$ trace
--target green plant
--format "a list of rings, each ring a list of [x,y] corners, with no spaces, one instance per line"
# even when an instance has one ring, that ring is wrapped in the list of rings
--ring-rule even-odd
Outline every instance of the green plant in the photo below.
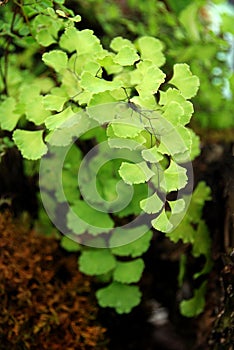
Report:
[[[185,216],[192,196],[182,193],[192,178],[186,168],[191,169],[190,161],[199,154],[199,139],[188,126],[193,112],[193,106],[190,100],[197,92],[199,84],[198,78],[192,74],[188,65],[183,63],[174,64],[172,76],[167,76],[161,67],[165,64],[162,41],[150,36],[142,36],[133,42],[119,36],[110,42],[110,49],[104,49],[99,39],[88,29],[80,30],[75,27],[81,18],[64,7],[61,1],[54,2],[46,1],[25,5],[14,2],[12,11],[4,12],[4,18],[0,23],[2,29],[1,44],[6,50],[1,62],[1,94],[0,117],[1,129],[12,132],[12,139],[26,160],[40,160],[40,185],[42,201],[51,220],[65,235],[60,243],[69,251],[80,251],[79,269],[86,274],[97,276],[99,280],[110,284],[96,292],[100,305],[114,307],[118,313],[128,312],[140,302],[141,293],[137,284],[145,267],[141,255],[148,249],[153,234],[151,228],[164,232],[174,241],[180,240],[192,244],[194,257],[205,255],[206,263],[200,274],[205,274],[210,270],[209,236],[201,220],[201,209],[208,196],[201,197],[196,208],[196,191],[192,200],[196,209],[197,217]],[[205,231],[203,249],[198,249],[197,240]],[[198,312],[188,307],[181,310],[189,316]],[[183,232],[178,225],[184,219],[182,224],[189,228],[189,232]],[[79,171],[79,189],[75,176]],[[64,216],[66,225],[59,223]]]
[[[213,265],[211,253],[211,240],[208,228],[205,222],[202,218],[202,213],[205,201],[211,200],[211,189],[203,182],[199,182],[193,193],[191,203],[185,216],[179,226],[171,233],[167,234],[172,241],[176,243],[181,239],[185,243],[189,243],[192,247],[191,254],[196,258],[201,257],[205,257],[205,262],[202,270],[195,273],[193,277],[196,280],[201,276],[209,273]],[[206,281],[203,281],[197,289],[195,289],[193,298],[187,300],[183,300],[180,304],[180,310],[183,315],[189,317],[198,315],[203,311],[205,304]],[[179,286],[182,286],[186,275],[186,255],[181,255],[180,270],[178,278]]]
[[[127,37],[131,40],[137,36],[150,35],[159,39],[164,43],[167,60],[165,71],[170,76],[172,64],[181,62],[189,64],[194,74],[198,76],[201,84],[198,94],[194,98],[195,113],[193,120],[193,126],[211,129],[225,129],[234,127],[232,114],[233,96],[233,70],[227,60],[232,59],[233,23],[234,11],[224,7],[226,0],[209,2],[202,0],[160,1],[150,0],[146,1],[128,0],[122,4],[114,0],[108,2],[101,0],[95,1],[91,0],[84,2],[78,0],[83,16],[89,19],[90,25],[100,25],[104,32],[104,39],[107,44],[114,35],[121,35]]]

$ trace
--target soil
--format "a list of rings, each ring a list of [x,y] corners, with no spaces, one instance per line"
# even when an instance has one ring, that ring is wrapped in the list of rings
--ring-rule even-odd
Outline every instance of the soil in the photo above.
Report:
[[[59,349],[142,350],[234,350],[234,214],[233,144],[213,139],[203,144],[201,156],[194,161],[195,183],[203,179],[212,188],[212,201],[207,202],[204,212],[204,218],[210,229],[213,244],[212,251],[214,266],[210,275],[204,277],[208,282],[208,286],[205,311],[199,317],[191,319],[180,316],[179,303],[182,297],[190,297],[194,284],[189,279],[179,291],[177,280],[180,254],[190,248],[182,244],[173,244],[160,233],[155,233],[150,249],[144,256],[146,267],[140,286],[144,296],[141,304],[128,315],[117,315],[113,310],[97,308],[94,292],[98,283],[79,273],[77,269],[77,255],[67,253],[60,248],[56,238],[47,238],[36,234],[22,218],[21,211],[28,211],[33,219],[36,212],[35,179],[27,179],[22,175],[20,158],[16,157],[18,168],[13,172],[6,159],[0,166],[5,170],[0,172],[2,181],[7,181],[7,186],[1,186],[1,198],[9,198],[9,193],[13,194],[13,201],[2,201],[2,212],[0,216],[0,291],[1,295],[0,310],[0,350],[17,349]],[[189,256],[189,268],[192,273],[201,267],[203,261]],[[11,212],[19,219],[13,219],[6,208],[11,208]],[[11,151],[10,156],[12,160],[16,151]],[[17,180],[23,185],[18,185]]]

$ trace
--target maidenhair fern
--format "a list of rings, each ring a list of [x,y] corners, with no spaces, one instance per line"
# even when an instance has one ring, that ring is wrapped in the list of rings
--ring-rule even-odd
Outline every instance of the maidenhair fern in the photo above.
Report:
[[[0,63],[7,62],[7,69],[3,69],[0,84],[1,93],[0,118],[1,129],[13,132],[13,140],[25,159],[40,160],[40,187],[42,200],[48,215],[64,236],[61,242],[62,246],[69,251],[80,251],[79,270],[109,283],[96,292],[100,306],[114,307],[118,313],[128,312],[140,302],[141,294],[138,284],[145,266],[141,256],[149,247],[153,233],[152,228],[165,233],[172,240],[192,243],[194,257],[205,255],[207,262],[202,273],[210,270],[209,237],[201,218],[201,209],[207,197],[202,197],[198,207],[199,217],[194,218],[189,207],[190,200],[196,207],[197,191],[192,198],[185,188],[193,182],[191,161],[199,154],[199,139],[188,126],[193,112],[193,106],[190,100],[196,94],[199,84],[198,78],[192,74],[187,64],[179,63],[172,66],[172,76],[167,75],[162,67],[166,61],[161,41],[153,37],[143,36],[133,42],[121,37],[114,38],[108,49],[103,47],[100,41],[90,29],[79,29],[80,17],[65,9],[61,1],[55,1],[55,8],[50,0],[40,3],[34,2],[20,7],[19,13],[13,4],[13,16],[7,11],[6,18],[11,17],[10,26],[2,20],[3,34],[0,41],[11,48]],[[192,315],[190,303],[180,306],[184,314]],[[23,63],[26,58],[33,61],[23,69]],[[39,63],[34,61],[34,54],[40,55]],[[204,242],[200,247],[197,243],[198,237]],[[21,21],[22,27],[18,28],[16,18]],[[14,30],[13,38],[9,40],[9,33]],[[15,52],[19,46],[23,47],[23,51]],[[183,225],[190,230],[184,232]]]

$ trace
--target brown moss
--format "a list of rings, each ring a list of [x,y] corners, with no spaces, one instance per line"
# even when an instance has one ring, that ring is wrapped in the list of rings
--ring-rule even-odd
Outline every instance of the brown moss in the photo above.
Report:
[[[47,238],[37,235],[32,231],[28,232],[14,222],[10,213],[0,214],[0,349],[9,350],[28,349],[73,350],[106,349],[105,330],[97,321],[97,306],[91,290],[90,280],[77,271],[77,257],[73,254],[67,254],[60,248],[58,243],[55,239]]]

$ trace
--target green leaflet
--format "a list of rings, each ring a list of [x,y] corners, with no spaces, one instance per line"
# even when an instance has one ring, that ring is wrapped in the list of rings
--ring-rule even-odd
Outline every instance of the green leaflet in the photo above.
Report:
[[[134,151],[142,148],[143,145],[146,145],[151,142],[151,137],[148,131],[145,131],[144,127],[139,118],[135,119],[131,118],[132,119],[122,119],[114,121],[109,124],[107,128],[106,133],[108,137],[108,142],[111,148],[120,148],[118,149],[125,148]],[[116,112],[109,114],[109,117],[118,115]],[[127,113],[131,112],[128,108]],[[138,113],[136,117],[139,117]]]
[[[194,238],[196,234],[196,232],[192,225],[191,224],[187,219],[187,215],[178,226],[172,231],[167,233],[166,236],[170,238],[170,240],[176,243],[180,240],[182,240],[184,244],[189,243],[193,244],[194,242]]]
[[[170,106],[172,102],[177,102],[182,109],[183,107],[183,115],[180,116],[180,124],[185,125],[190,121],[193,111],[193,106],[191,102],[186,100],[184,96],[182,95],[180,91],[174,88],[169,88],[166,92],[162,91],[160,91],[160,105],[166,106],[162,109],[164,110],[168,108],[168,106]],[[171,116],[169,117],[175,119],[173,118],[175,117]],[[173,114],[175,113],[171,110]]]
[[[141,259],[136,259],[131,261],[125,262],[117,262],[116,268],[115,269],[113,273],[113,279],[118,282],[130,284],[131,283],[135,283],[139,281],[143,272],[144,268],[144,261]]]
[[[171,101],[165,106],[164,110],[163,117],[167,119],[168,121],[174,125],[181,125],[181,120],[184,114],[184,110],[178,102],[174,101]]]
[[[129,40],[119,36],[120,37],[116,37],[111,41],[110,46],[111,49],[116,52],[120,52],[121,51],[123,47],[127,47],[131,49],[135,49],[135,47],[133,43]]]
[[[64,18],[68,19],[72,22],[79,22],[81,21],[81,17],[80,15],[76,15],[72,17],[68,17],[68,13],[65,13],[64,11],[57,9],[56,9],[55,13],[60,16]],[[59,4],[64,4],[64,0],[56,0],[55,2]],[[70,10],[70,14],[72,13]]]
[[[197,223],[200,221],[202,216],[202,212],[205,201],[211,200],[211,191],[210,187],[208,187],[204,181],[200,181],[194,191],[192,195],[192,198],[191,203],[188,209],[187,215],[186,215],[188,219],[192,222]]]
[[[37,131],[31,131],[16,129],[13,134],[13,139],[15,143],[21,152],[24,158],[32,160],[36,160],[41,158],[47,151],[47,146],[44,144],[42,136],[43,134],[43,130]]]
[[[94,93],[98,93],[107,91],[111,91],[117,89],[121,87],[121,81],[107,81],[103,79],[100,79],[94,76],[91,73],[87,72],[83,72],[81,76],[80,86],[89,92]]]
[[[99,64],[106,70],[109,75],[114,74],[116,74],[122,71],[123,68],[118,63],[114,62],[115,54],[111,52],[105,51],[102,58],[98,59]]]
[[[15,112],[16,106],[16,100],[12,97],[8,97],[1,103],[0,108],[0,124],[2,129],[5,130],[12,131],[15,127],[21,115]]]
[[[39,93],[49,92],[46,90],[51,90],[51,81],[44,79],[38,79],[32,84],[22,84],[20,88],[19,101],[22,107],[22,114],[25,113],[27,120],[31,121],[37,125],[43,124],[45,120],[51,113],[45,109],[43,102],[43,96]]]
[[[175,191],[184,187],[187,183],[188,179],[186,173],[186,169],[182,167],[176,163],[172,160],[171,159],[169,167],[164,171],[163,178],[160,184],[161,187],[167,192]]]
[[[119,172],[120,175],[124,182],[128,184],[137,184],[144,183],[150,180],[151,177],[154,176],[154,172],[149,169],[145,162],[141,162],[136,164],[134,164],[123,162],[120,167]]]
[[[164,203],[163,202],[158,196],[155,192],[152,196],[142,200],[141,199],[140,206],[145,213],[151,214],[159,212],[162,208]]]
[[[153,37],[145,36],[143,36],[136,41],[136,45],[139,50],[141,54],[142,59],[151,61],[159,67],[163,65],[165,62],[165,58],[162,52],[163,46],[161,41]]]
[[[42,87],[38,84],[34,84],[36,83],[28,85],[29,84],[22,84],[20,87],[19,92],[20,90],[19,99],[20,103],[24,104],[25,105],[33,100],[39,96],[40,96],[41,88]]]
[[[204,221],[202,220],[200,220],[195,237],[194,238],[193,251],[192,249],[193,254],[195,257],[199,257],[201,255],[206,255],[204,256],[210,255],[211,237],[210,237],[208,229]]]
[[[77,252],[81,250],[81,246],[76,242],[72,239],[72,237],[70,238],[68,234],[67,236],[63,236],[60,243],[62,248],[64,248],[66,251],[71,252]]]
[[[142,148],[142,144],[143,146],[146,142],[146,140],[140,133],[140,135],[136,137],[133,139],[124,139],[116,138],[113,136],[108,139],[108,142],[111,148],[124,149],[130,150],[134,151]],[[111,129],[108,129],[108,134],[110,130]]]
[[[62,22],[60,22],[57,18],[53,18],[49,16],[42,14],[38,14],[32,22],[32,29],[34,33],[35,37],[39,44],[46,47],[56,42],[58,35],[58,33],[62,26]]]
[[[157,163],[164,159],[162,154],[158,152],[158,147],[155,146],[149,149],[145,150],[142,151],[142,157],[147,161],[151,163]]]
[[[164,209],[163,209],[161,213],[153,220],[151,222],[153,227],[159,231],[167,233],[168,232],[170,232],[173,227],[173,226],[168,219],[167,215]]]
[[[80,84],[74,72],[69,70],[67,70],[63,72],[61,79],[63,89],[66,91],[67,95],[74,100],[77,100],[80,95],[82,91]]]
[[[55,87],[51,90],[51,93],[43,97],[43,101],[45,109],[48,110],[54,110],[59,112],[63,110],[63,107],[65,103],[68,99],[68,97],[65,90],[61,88]]]
[[[175,64],[174,67],[174,73],[172,78],[169,83],[177,87],[181,92],[183,96],[187,99],[191,98],[196,95],[199,85],[199,80],[197,76],[193,75],[192,74],[187,64]]]
[[[50,117],[46,118],[45,123],[46,127],[50,130],[52,130],[58,128],[58,127],[63,125],[63,123],[74,115],[74,113],[70,106],[69,106],[61,112],[56,114],[51,115]],[[77,116],[77,120],[78,122],[78,118]]]
[[[92,30],[87,29],[80,31],[73,27],[68,27],[67,29],[66,27],[64,34],[62,34],[60,41],[60,46],[64,49],[69,52],[73,52],[76,51],[78,56],[83,55],[93,55],[96,57],[100,56],[100,52],[101,54],[103,50],[99,39],[94,35]]]
[[[114,227],[114,223],[112,219],[111,219],[109,215],[100,211],[95,210],[84,201],[78,200],[71,206],[67,216],[67,222],[68,228],[72,230],[75,234],[82,234],[87,231],[91,234],[96,235],[100,233],[107,232]]]
[[[205,303],[205,299],[206,287],[207,283],[205,280],[199,288],[194,291],[194,297],[190,299],[186,300],[183,300],[180,304],[180,310],[183,316],[190,317],[198,316],[204,309]]]
[[[59,146],[66,146],[72,143],[73,140],[83,135],[91,126],[91,121],[84,112],[79,112],[78,114],[74,114],[70,117],[70,111],[68,109],[65,113],[61,115],[56,114],[50,117],[52,118],[45,120],[51,128],[56,125],[58,128],[52,130],[52,132],[47,135],[46,140],[50,145]],[[61,129],[59,128],[60,124],[60,117],[65,119],[63,122]],[[53,121],[53,116],[55,118]]]
[[[83,68],[80,73],[83,73],[81,72],[86,71],[97,77],[101,78],[102,74],[102,70],[100,64],[95,60],[88,60],[84,62],[84,67],[81,63],[81,66],[83,66]],[[75,57],[76,62],[78,59],[78,62],[81,61],[82,57],[76,56]],[[78,73],[77,69],[76,67],[76,72]],[[74,63],[75,65],[75,60]]]
[[[89,102],[89,106],[91,107],[92,106],[102,105],[114,102],[116,101],[114,97],[113,97],[109,91],[103,91],[105,92],[96,93],[98,94],[93,94]]]
[[[90,118],[96,121],[101,125],[102,125],[107,122],[109,122],[114,119],[115,119],[117,113],[116,108],[117,104],[115,103],[108,103],[106,104],[102,104],[88,107],[86,110],[87,113]]]
[[[149,228],[147,224],[143,224],[144,222],[143,220],[143,223],[139,222],[139,225],[130,225],[132,224],[124,226],[118,227],[116,227],[113,231],[112,229],[111,236],[109,242],[109,244],[110,248],[121,247],[125,246],[126,245],[131,244],[146,234],[149,230]],[[129,255],[131,254],[126,254]]]
[[[139,304],[141,297],[141,293],[137,286],[130,286],[117,282],[113,282],[108,286],[104,288],[98,290],[96,294],[99,304],[103,307],[111,307],[115,308],[116,312],[120,314],[125,313],[130,313],[131,309]]]
[[[191,143],[190,136],[187,131],[187,129],[182,126],[175,126],[175,127],[170,130],[169,130],[160,136],[160,144],[158,148],[158,152],[169,155],[173,156],[176,159],[178,159],[178,163],[181,159],[178,157],[182,157],[182,161],[188,161],[189,159],[189,147]],[[184,140],[183,136],[186,135],[188,139]]]
[[[142,108],[147,110],[152,111],[159,106],[156,103],[155,99],[153,95],[147,95],[142,96],[142,95],[140,96],[135,96],[130,100],[133,102],[138,105],[142,106]]]
[[[36,97],[28,100],[25,107],[25,111],[27,120],[28,120],[35,123],[36,125],[40,125],[44,123],[45,120],[51,113],[47,110],[46,109],[43,102],[45,97],[44,97],[40,95]]]
[[[45,141],[49,143],[50,145],[55,146],[68,146],[72,141],[75,134],[74,132],[74,130],[76,126],[79,130],[79,124],[69,128],[63,129],[56,129],[56,130],[51,132],[46,136]]]
[[[114,247],[112,248],[111,249],[112,253],[119,256],[130,256],[134,258],[140,256],[145,252],[148,250],[153,235],[152,231],[148,231],[146,227],[139,227],[135,229],[134,228],[132,233],[128,231],[128,234],[131,234],[132,238],[136,237],[136,232],[134,231],[138,230],[139,231],[138,235],[142,233],[143,233],[140,237],[136,239],[129,243],[121,245],[123,241],[122,237],[121,236],[122,233],[115,232],[111,237],[110,241],[110,245]]]
[[[145,98],[149,95],[157,92],[160,85],[164,82],[165,78],[165,74],[151,61],[147,60],[140,62],[136,64],[137,69],[131,73],[131,83],[135,85],[136,83],[136,89],[139,93],[140,97]]]
[[[66,53],[60,50],[53,50],[48,53],[44,53],[42,57],[42,59],[45,63],[46,64],[51,67],[57,72],[59,72],[67,68],[68,58]]]
[[[116,55],[113,60],[113,62],[118,64],[122,66],[130,66],[134,64],[134,62],[138,61],[140,57],[139,57],[134,48],[126,46],[125,46],[121,48],[121,49]]]
[[[86,250],[82,251],[81,255],[78,260],[79,266],[80,271],[87,274],[92,275],[99,275],[104,274],[114,269],[116,265],[116,261],[114,257],[108,249],[89,249],[91,250]]]
[[[137,118],[137,120],[126,118],[128,119],[121,119],[121,121],[113,121],[111,124],[110,123],[108,128],[110,128],[111,126],[114,135],[118,138],[134,138],[138,135],[139,135],[142,130],[144,130],[142,124]]]
[[[171,210],[172,215],[173,214],[177,214],[182,212],[185,208],[185,203],[184,199],[180,198],[182,199],[178,199],[174,201],[167,201],[170,206]]]
[[[146,70],[144,75],[142,77],[141,83],[136,86],[136,89],[141,97],[144,98],[149,94],[153,94],[157,92],[160,86],[164,81],[165,79],[165,75],[160,69],[156,67],[153,67]]]

